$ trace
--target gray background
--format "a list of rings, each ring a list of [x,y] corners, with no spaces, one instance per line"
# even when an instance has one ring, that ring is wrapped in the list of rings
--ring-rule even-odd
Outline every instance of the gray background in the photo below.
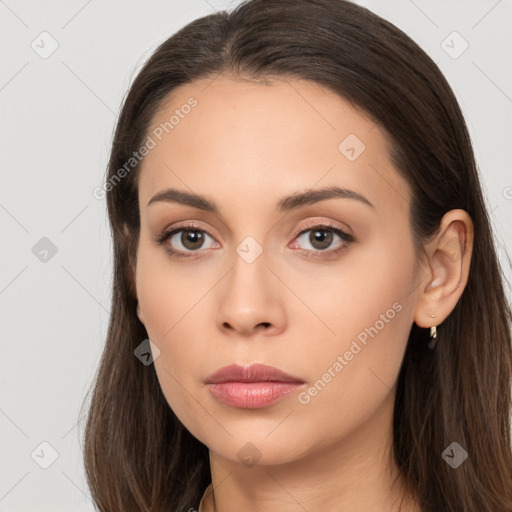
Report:
[[[236,4],[210,0],[170,1],[73,0],[48,2],[0,0],[2,66],[0,72],[1,138],[0,219],[2,235],[0,289],[1,322],[0,397],[0,511],[94,511],[84,477],[77,415],[97,366],[107,329],[110,298],[111,248],[104,200],[96,200],[91,191],[102,183],[114,124],[122,99],[135,73],[156,46],[190,20]],[[471,132],[505,274],[510,278],[510,264],[505,253],[512,253],[512,176],[509,168],[512,161],[512,69],[512,2],[508,0],[448,1],[404,0],[359,2],[403,29],[437,62],[457,95]]]

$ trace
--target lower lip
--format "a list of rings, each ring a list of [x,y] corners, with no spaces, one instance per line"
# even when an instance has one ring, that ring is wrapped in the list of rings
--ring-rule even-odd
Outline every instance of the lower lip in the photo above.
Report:
[[[300,383],[280,382],[264,381],[266,382],[229,382],[208,384],[210,391],[215,398],[229,405],[240,408],[251,409],[255,409],[265,407],[277,402],[292,393],[305,384]]]

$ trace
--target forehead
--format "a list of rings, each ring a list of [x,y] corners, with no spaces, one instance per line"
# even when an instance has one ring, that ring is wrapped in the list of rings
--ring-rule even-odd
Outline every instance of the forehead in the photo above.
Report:
[[[394,169],[389,157],[389,141],[386,134],[363,112],[350,105],[345,99],[316,83],[304,80],[275,80],[265,84],[224,77],[199,80],[176,88],[160,106],[147,132],[154,146],[143,159],[139,183],[139,196],[142,209],[154,195],[167,187],[176,188],[222,200],[229,199],[241,208],[262,204],[262,199],[272,204],[291,192],[326,186],[340,186],[361,192],[382,209],[394,204],[403,213],[407,212],[409,194],[407,185]]]

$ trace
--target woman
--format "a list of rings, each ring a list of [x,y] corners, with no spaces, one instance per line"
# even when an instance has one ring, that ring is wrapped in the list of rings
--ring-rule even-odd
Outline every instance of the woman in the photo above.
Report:
[[[365,9],[342,0],[250,0],[228,13],[222,12],[193,21],[162,44],[143,67],[126,97],[115,133],[105,188],[114,246],[112,314],[103,357],[96,380],[86,428],[84,458],[92,496],[101,511],[236,511],[512,511],[512,460],[510,434],[512,356],[509,309],[466,124],[451,89],[433,61],[402,31]]]

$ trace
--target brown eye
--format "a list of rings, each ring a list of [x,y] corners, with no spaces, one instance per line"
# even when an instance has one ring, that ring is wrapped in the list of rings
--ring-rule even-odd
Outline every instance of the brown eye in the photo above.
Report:
[[[356,241],[356,237],[345,232],[336,226],[328,224],[318,224],[303,230],[296,236],[291,248],[298,249],[300,254],[308,258],[331,258],[339,256],[347,250],[350,245]],[[336,244],[336,237],[338,240]]]
[[[314,252],[329,252],[345,245],[352,241],[352,237],[338,228],[326,226],[318,226],[301,231],[297,239],[303,247]],[[331,248],[336,237],[339,239],[337,247]]]
[[[191,250],[195,250],[200,249],[204,242],[204,236],[203,232],[196,230],[182,230],[181,233],[180,241],[184,248]]]
[[[220,246],[206,231],[192,225],[188,226],[174,227],[174,229],[168,230],[164,230],[155,241],[159,244],[164,246],[166,250],[171,256],[184,257],[196,257],[196,252],[198,256],[203,252],[201,249],[206,249],[209,247],[205,240],[210,239],[210,248],[215,248]]]
[[[318,250],[324,250],[328,248],[331,244],[333,239],[333,233],[327,230],[315,229],[310,231],[309,241],[314,248]]]

